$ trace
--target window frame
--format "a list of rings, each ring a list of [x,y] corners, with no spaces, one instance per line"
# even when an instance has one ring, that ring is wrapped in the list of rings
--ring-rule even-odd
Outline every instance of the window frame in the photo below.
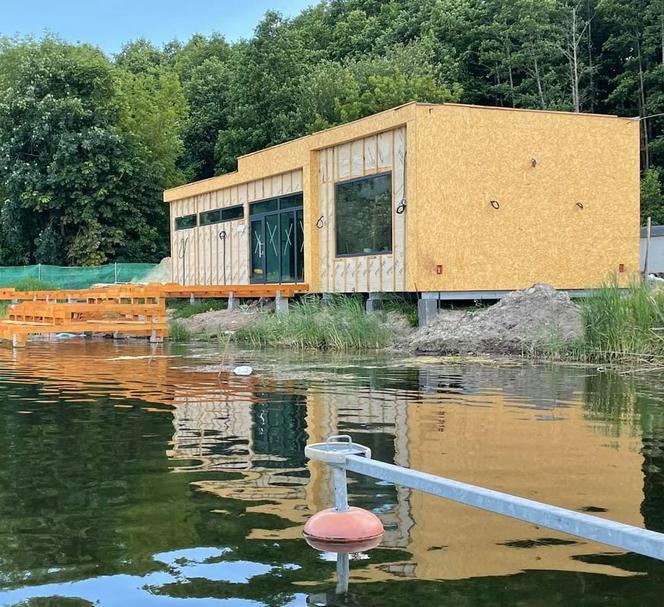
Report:
[[[202,227],[235,221],[244,220],[244,203],[230,206],[217,208],[199,212],[198,225]],[[219,213],[219,219],[215,221],[205,222],[203,220],[203,216],[211,213]],[[224,216],[231,210],[235,210],[238,209],[242,209],[242,214],[238,217],[234,217],[228,218]]]
[[[175,217],[174,222],[174,231],[180,231],[190,229],[194,229],[198,227],[198,215],[195,213]],[[193,217],[194,225],[181,227],[177,225],[179,220],[189,219]]]
[[[335,182],[334,187],[334,236],[335,258],[342,259],[356,257],[366,257],[388,255],[394,254],[394,219],[392,215],[394,211],[394,181],[392,168],[384,171],[343,180]],[[386,251],[365,253],[339,253],[337,249],[338,245],[338,225],[336,213],[337,213],[337,195],[338,187],[352,183],[379,177],[385,176],[390,175],[390,211],[391,219],[390,242],[390,250]]]
[[[256,200],[249,203],[249,217],[252,218],[260,217],[274,213],[279,213],[304,208],[304,191],[299,191],[287,194],[283,194],[266,198]],[[275,209],[265,210],[253,211],[252,206],[267,203],[274,201],[276,204]],[[282,199],[294,198],[299,196],[300,200],[300,204],[287,206],[282,208],[281,203]]]

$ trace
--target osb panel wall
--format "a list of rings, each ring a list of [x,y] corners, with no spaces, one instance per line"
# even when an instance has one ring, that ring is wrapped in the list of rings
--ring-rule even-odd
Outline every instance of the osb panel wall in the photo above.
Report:
[[[197,213],[197,197],[190,197],[176,202],[171,205],[171,245],[172,267],[172,278],[175,283],[186,285],[197,284],[197,253],[198,241],[196,228],[175,231],[175,218]]]
[[[319,153],[320,208],[319,222],[315,229],[319,229],[320,290],[327,292],[392,292],[405,290],[405,253],[406,241],[405,214],[396,214],[396,208],[405,197],[405,157],[406,151],[405,128],[399,128],[323,150]],[[345,257],[336,257],[335,184],[349,179],[381,173],[391,170],[392,176],[392,253],[388,254]]]
[[[508,290],[527,287],[537,282],[547,282],[558,288],[595,288],[623,263],[622,284],[639,268],[639,170],[638,123],[613,117],[544,112],[530,112],[461,106],[418,107],[418,151],[428,159],[417,167],[417,196],[406,212],[411,214],[408,257],[410,287],[422,291]],[[437,266],[442,266],[442,274],[437,274]]]
[[[171,204],[171,223],[173,267],[173,281],[182,284],[221,285],[226,284],[249,285],[249,246],[250,240],[249,203],[266,198],[302,191],[302,170],[298,169],[279,175],[273,176],[176,201]],[[244,218],[175,232],[175,217],[233,206],[240,204],[244,205]]]

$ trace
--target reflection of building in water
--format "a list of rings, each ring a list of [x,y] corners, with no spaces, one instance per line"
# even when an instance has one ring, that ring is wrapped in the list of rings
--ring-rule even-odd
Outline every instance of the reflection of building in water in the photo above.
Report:
[[[117,405],[149,403],[173,405],[173,438],[170,454],[178,471],[236,471],[242,475],[236,480],[198,480],[196,485],[220,496],[247,501],[251,511],[273,514],[296,524],[284,529],[253,529],[250,538],[300,538],[301,524],[312,513],[332,504],[328,469],[304,462],[303,445],[342,432],[371,447],[377,459],[578,510],[599,510],[614,520],[640,525],[645,518],[651,528],[664,528],[657,504],[661,504],[664,420],[635,410],[639,405],[633,391],[621,394],[618,404],[602,396],[607,378],[597,379],[598,386],[589,384],[586,372],[562,369],[555,372],[526,368],[424,366],[395,382],[392,369],[381,369],[375,376],[326,383],[318,378],[308,388],[259,376],[240,378],[193,372],[166,358],[130,358],[131,347],[114,348],[106,344],[59,344],[57,358],[49,347],[0,352],[0,362],[33,381],[38,377],[44,392],[97,394]],[[352,476],[349,489],[354,502],[377,510],[387,526],[385,546],[406,548],[413,556],[406,561],[368,570],[367,578],[380,579],[397,575],[431,579],[513,574],[526,568],[621,573],[607,566],[582,562],[580,556],[610,549],[415,492]]]
[[[607,434],[572,398],[584,388],[580,375],[545,389],[546,398],[530,399],[537,385],[511,369],[502,377],[509,390],[487,390],[499,383],[500,369],[473,370],[470,375],[471,390],[464,385],[462,374],[453,383],[430,372],[425,378],[440,394],[436,401],[413,392],[370,387],[323,391],[318,386],[299,396],[284,394],[287,390],[221,395],[202,401],[177,398],[173,457],[198,460],[200,469],[243,469],[244,477],[236,481],[198,483],[204,488],[226,497],[260,502],[251,510],[274,514],[300,524],[312,513],[332,504],[330,471],[319,464],[309,464],[309,479],[302,453],[305,443],[321,441],[333,433],[348,433],[371,448],[375,458],[577,510],[602,508],[615,520],[641,525],[642,477],[639,437],[624,435],[607,440]],[[366,478],[351,476],[349,487],[352,500],[378,512],[386,526],[385,546],[406,548],[413,556],[408,562],[388,564],[372,570],[372,580],[397,575],[425,579],[469,577],[479,575],[506,575],[530,568],[622,573],[608,566],[584,563],[576,557],[608,549],[516,521]],[[251,538],[299,538],[301,528],[293,527],[282,530],[253,530]]]

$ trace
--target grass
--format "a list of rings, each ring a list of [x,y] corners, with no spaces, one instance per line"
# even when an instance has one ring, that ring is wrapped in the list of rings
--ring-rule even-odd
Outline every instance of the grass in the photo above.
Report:
[[[619,289],[615,277],[605,286],[583,302],[584,337],[583,354],[587,359],[604,361],[649,356],[664,356],[664,290],[651,288],[645,281],[634,282],[626,289]]]
[[[406,317],[411,327],[415,327],[418,326],[418,312],[416,300],[403,296],[396,296],[392,297],[386,297],[383,302],[385,312],[396,312]]]
[[[223,310],[227,308],[227,300],[210,300],[200,301],[192,304],[185,300],[172,300],[168,302],[168,307],[174,311],[174,319],[182,319],[189,318],[197,314],[204,313],[210,311]]]
[[[192,337],[192,333],[180,322],[174,320],[170,322],[169,329],[170,340],[177,342],[183,342],[190,341]]]
[[[35,291],[56,290],[60,288],[52,283],[33,278],[25,278],[7,286],[15,288],[18,291]]]
[[[6,302],[0,302],[0,319],[5,318],[7,317],[8,313],[8,308],[9,304]]]
[[[285,315],[271,314],[263,315],[254,323],[237,331],[234,338],[239,342],[256,347],[278,347],[304,349],[335,350],[339,351],[376,349],[390,345],[392,340],[390,332],[377,314],[366,314],[362,299],[345,296],[337,296],[326,306],[318,297],[310,296],[292,304],[289,313]]]

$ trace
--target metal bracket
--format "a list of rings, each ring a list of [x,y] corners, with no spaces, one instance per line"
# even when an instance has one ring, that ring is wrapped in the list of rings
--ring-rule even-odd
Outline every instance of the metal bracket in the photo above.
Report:
[[[332,435],[323,443],[317,443],[305,446],[305,456],[311,460],[318,461],[331,465],[341,466],[345,465],[346,457],[350,455],[354,455],[371,459],[371,449],[361,444],[353,443],[350,435]]]

